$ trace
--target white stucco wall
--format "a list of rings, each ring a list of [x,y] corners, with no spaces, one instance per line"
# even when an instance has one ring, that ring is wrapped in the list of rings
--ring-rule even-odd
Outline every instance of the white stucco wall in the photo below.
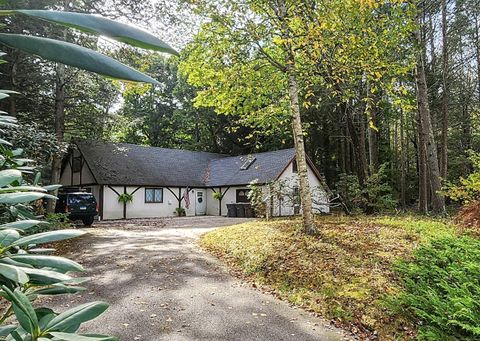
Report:
[[[72,169],[70,163],[71,162],[67,163],[63,172],[61,175],[60,182],[63,186],[79,186],[87,184],[92,184],[96,183],[95,179],[88,166],[84,160],[81,172],[75,172],[72,178]],[[73,156],[79,156],[76,151]]]
[[[280,176],[279,180],[284,182],[285,186],[285,192],[289,191],[290,194],[281,195],[281,201],[278,197],[273,198],[273,212],[274,216],[288,216],[294,214],[294,203],[292,199],[292,194],[293,188],[299,186],[298,174],[293,172],[293,167],[291,163]],[[312,193],[312,197],[314,202],[313,207],[315,213],[329,213],[329,207],[320,203],[327,203],[327,195],[321,184],[321,183],[309,165],[308,168],[308,177]],[[265,187],[263,191],[268,191]]]
[[[163,187],[163,203],[145,203],[145,187],[142,187],[133,194],[133,201],[127,204],[127,218],[143,218],[166,217],[175,216],[175,210],[178,206],[178,202],[174,195],[165,187]],[[109,186],[104,186],[104,195],[103,220],[116,219],[123,219],[123,203],[118,203],[118,196]],[[181,205],[185,210],[187,216],[191,216],[195,215],[195,200],[196,188],[189,191],[190,201],[190,205],[188,209],[184,206],[186,201],[182,200]],[[121,195],[124,191],[124,186],[111,186]],[[134,186],[127,186],[127,193],[132,193],[138,188]],[[169,187],[178,196],[179,187]],[[182,196],[186,188],[180,188],[180,192]]]
[[[207,206],[207,215],[219,216],[219,205],[218,200],[217,200],[213,198],[214,192],[210,187],[206,192]],[[215,188],[215,191],[218,191],[218,188]]]

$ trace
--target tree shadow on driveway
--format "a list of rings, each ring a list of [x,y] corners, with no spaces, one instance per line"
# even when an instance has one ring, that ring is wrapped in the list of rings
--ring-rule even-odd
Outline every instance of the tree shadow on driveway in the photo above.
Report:
[[[71,306],[95,300],[101,300],[109,303],[110,307],[100,318],[85,324],[83,331],[98,332],[119,336],[121,340],[342,340],[342,334],[322,320],[313,317],[301,310],[292,308],[271,296],[262,293],[231,277],[226,269],[215,259],[196,247],[196,238],[207,229],[193,227],[165,228],[150,231],[120,230],[113,226],[92,229],[89,234],[71,242],[61,251],[64,255],[80,262],[86,269],[91,281],[86,283],[87,291],[79,295],[57,297],[51,300],[57,310],[63,310]]]

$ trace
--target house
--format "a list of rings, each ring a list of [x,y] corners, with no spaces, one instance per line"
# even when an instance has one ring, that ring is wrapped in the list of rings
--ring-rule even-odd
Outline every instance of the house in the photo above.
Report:
[[[82,187],[93,193],[98,202],[100,219],[140,218],[173,216],[177,207],[183,207],[187,216],[200,215],[227,215],[227,203],[247,203],[248,185],[254,180],[262,186],[269,211],[275,216],[299,213],[298,190],[298,181],[294,149],[289,149],[234,157],[213,153],[151,147],[129,144],[87,140],[79,140],[64,161],[61,177],[61,184],[65,186]],[[309,160],[308,178],[313,189],[314,207],[317,212],[328,212],[325,193],[319,172]],[[125,193],[132,195],[133,200],[125,204],[119,201],[119,196]],[[272,185],[266,186],[273,182],[281,185],[279,192],[274,194]],[[188,206],[184,195],[188,190]]]

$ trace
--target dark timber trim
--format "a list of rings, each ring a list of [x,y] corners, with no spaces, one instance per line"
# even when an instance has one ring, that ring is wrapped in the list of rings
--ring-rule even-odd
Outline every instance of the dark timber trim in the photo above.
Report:
[[[75,185],[74,184],[73,163],[73,151],[71,155],[70,154],[69,163],[71,175],[71,186]]]
[[[221,196],[220,195],[219,204],[219,216],[223,215],[222,214],[222,201],[226,193],[227,193],[231,186],[228,186],[224,192],[222,194],[222,187],[219,187],[218,190]],[[214,193],[217,193],[213,187],[211,188]]]
[[[112,190],[113,192],[117,194],[117,196],[120,196],[120,193],[114,189],[111,185],[108,185],[108,188]]]
[[[104,186],[102,185],[100,185],[99,194],[99,212],[100,220],[103,220],[103,216],[104,200]]]
[[[123,205],[123,219],[126,219],[127,217],[127,204],[124,200]],[[127,194],[127,186],[123,186],[123,194]]]
[[[178,208],[181,208],[181,202],[182,198],[181,197],[181,187],[178,187],[178,195],[171,189],[169,188],[171,187],[166,187],[169,192],[175,197],[178,202]]]
[[[81,155],[80,164],[79,181],[80,187],[82,187],[82,175],[83,171],[84,161],[83,155]]]

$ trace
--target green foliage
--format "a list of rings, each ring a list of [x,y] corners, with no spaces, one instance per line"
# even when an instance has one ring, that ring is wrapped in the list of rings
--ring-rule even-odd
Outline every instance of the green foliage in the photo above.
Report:
[[[32,54],[37,55],[49,60],[79,68],[112,78],[154,84],[159,84],[156,80],[119,62],[112,58],[75,44],[47,38],[7,33],[0,33],[0,42],[5,45]],[[139,47],[158,50],[170,53],[177,53],[171,47],[154,36],[141,30],[103,18],[81,13],[74,13],[53,11],[31,10],[4,10],[0,14],[5,15],[12,15],[19,13],[40,18],[84,31],[91,34],[106,35],[116,40]]]
[[[458,184],[455,184],[448,182],[445,186],[443,191],[445,195],[455,201],[467,204],[480,199],[480,153],[475,153],[474,151],[470,151],[469,156],[469,160],[473,167],[473,172],[466,177],[461,177]]]
[[[68,214],[64,213],[47,213],[45,217],[46,221],[48,222],[50,226],[50,230],[57,230],[70,228],[73,226],[72,225],[68,217]],[[40,232],[42,231],[37,231]]]
[[[0,43],[9,47],[18,49],[30,54],[37,55],[43,58],[89,71],[112,78],[140,82],[144,82],[154,84],[159,84],[156,80],[121,63],[110,57],[105,56],[95,51],[70,43],[47,38],[28,36],[13,34],[0,33]]]
[[[32,173],[33,168],[23,166],[29,160],[19,158],[22,151],[8,149],[9,141],[3,141],[1,148],[2,164],[0,174],[0,212],[2,212],[0,230],[0,295],[8,302],[0,321],[3,325],[7,319],[11,321],[13,315],[19,325],[2,326],[0,336],[12,340],[31,340],[50,339],[59,332],[67,334],[65,340],[75,338],[75,333],[81,324],[98,316],[106,309],[107,305],[102,302],[95,302],[80,306],[59,314],[48,308],[34,308],[33,301],[41,295],[54,294],[77,293],[85,289],[72,285],[73,279],[69,273],[83,271],[82,265],[65,258],[38,254],[52,252],[48,249],[42,249],[40,245],[81,236],[82,232],[74,230],[68,230],[41,232],[50,223],[42,223],[34,214],[34,208],[30,202],[45,198],[55,198],[47,193],[58,186],[39,187],[36,183],[40,177],[36,176],[34,184],[29,183],[24,177],[23,173]],[[58,228],[58,223],[64,223],[65,216],[49,216],[48,221]],[[1,116],[0,123],[16,124],[13,117]],[[105,336],[105,340],[116,340]],[[85,340],[95,340],[86,336]]]
[[[33,160],[22,157],[23,149],[13,149],[11,142],[0,138],[0,295],[3,299],[4,309],[0,318],[0,340],[27,340],[32,341],[56,338],[60,340],[117,340],[108,336],[93,337],[75,334],[82,324],[98,316],[108,307],[105,302],[94,302],[76,307],[59,314],[50,309],[33,303],[37,298],[44,295],[56,295],[82,292],[84,288],[73,285],[79,282],[72,277],[70,273],[83,271],[83,266],[69,259],[48,255],[55,250],[43,248],[42,244],[52,243],[81,236],[83,232],[71,229],[43,232],[50,225],[37,215],[34,203],[44,199],[57,199],[48,192],[58,189],[58,185],[40,187],[41,174],[35,172],[35,167],[30,165]],[[0,116],[0,125],[4,131],[18,127],[17,119],[3,112]],[[5,99],[15,92],[0,90],[0,99]],[[60,220],[60,216],[50,217],[50,221]],[[13,324],[5,325],[6,321]],[[33,177],[33,181],[28,179]]]
[[[122,193],[122,194],[118,196],[118,202],[125,204],[129,203],[133,201],[133,195],[129,193]]]
[[[48,132],[40,127],[38,124],[30,122],[31,123],[23,123],[12,129],[10,129],[4,133],[17,148],[20,148],[34,160],[37,166],[44,166],[51,162],[51,158],[54,156],[60,156],[67,152],[67,143],[59,143],[56,138],[55,134]]]
[[[365,213],[383,212],[393,210],[398,203],[394,196],[394,192],[389,182],[386,169],[386,164],[380,166],[378,171],[367,178],[364,186],[361,186],[358,180],[357,176],[344,174],[340,175],[337,185],[337,190],[352,211],[361,211]]]
[[[398,296],[397,303],[400,307],[407,309],[416,317],[422,321],[419,336],[419,340],[479,340],[480,334],[480,241],[469,237],[449,237],[435,240],[428,244],[422,246],[414,252],[414,258],[410,261],[403,261],[397,267],[397,272],[402,280],[405,291]]]
[[[217,200],[221,200],[222,198],[222,193],[218,192],[214,192],[212,196],[213,196],[213,199]]]

